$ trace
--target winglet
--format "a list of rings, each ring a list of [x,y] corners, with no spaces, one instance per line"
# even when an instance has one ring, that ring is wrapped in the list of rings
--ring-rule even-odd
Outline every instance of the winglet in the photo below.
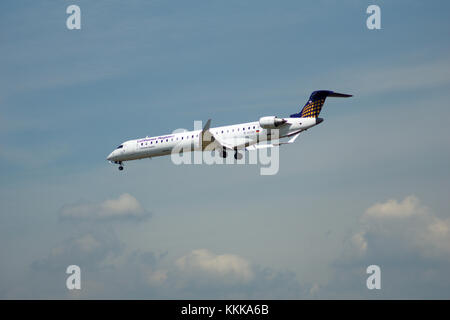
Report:
[[[205,132],[210,129],[211,119],[208,119],[202,131],[203,132]]]

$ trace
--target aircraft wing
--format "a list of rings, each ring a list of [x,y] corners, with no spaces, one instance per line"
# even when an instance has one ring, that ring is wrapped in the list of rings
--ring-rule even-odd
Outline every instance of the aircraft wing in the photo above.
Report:
[[[249,151],[264,148],[269,148],[286,144],[290,144],[294,142],[303,130],[300,130],[292,133],[285,137],[292,137],[288,142],[280,142],[269,144],[256,144],[248,145],[255,141],[246,137],[240,138],[223,138],[213,134],[210,130],[211,119],[209,119],[203,128],[202,133],[203,149],[210,143],[214,142],[218,145],[224,148],[233,150],[234,149],[239,149],[244,148]]]
[[[223,138],[216,135],[212,133],[209,129],[210,129],[211,119],[209,119],[205,125],[202,131],[203,141],[203,146],[206,147],[209,143],[214,142],[218,145],[224,148],[229,149],[237,149],[244,148],[245,146],[250,144],[253,140],[249,138]]]
[[[249,138],[228,138],[230,139],[218,137],[215,135],[211,133],[212,136],[218,145],[228,149],[240,149],[251,143],[253,141]]]
[[[280,142],[269,144],[257,144],[246,147],[246,150],[251,151],[259,149],[267,148],[271,148],[277,146],[279,146],[285,144],[290,144],[295,142],[295,141],[303,130],[299,130],[301,131],[294,132],[287,136],[292,138],[287,142]]]

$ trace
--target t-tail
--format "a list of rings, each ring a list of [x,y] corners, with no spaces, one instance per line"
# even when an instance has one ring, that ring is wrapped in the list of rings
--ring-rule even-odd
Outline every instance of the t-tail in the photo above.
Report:
[[[318,118],[325,101],[326,97],[352,97],[352,95],[339,93],[327,90],[320,90],[318,91],[314,91],[311,95],[308,101],[304,106],[302,110],[298,113],[290,115],[291,118]]]

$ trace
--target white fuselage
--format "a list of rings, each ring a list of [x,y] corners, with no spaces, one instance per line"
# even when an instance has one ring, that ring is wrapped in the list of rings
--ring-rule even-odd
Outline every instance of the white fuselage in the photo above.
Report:
[[[202,130],[180,132],[159,136],[149,137],[127,141],[123,143],[108,156],[107,160],[117,163],[125,161],[168,155],[175,150],[204,151],[204,145],[201,140]],[[209,130],[217,139],[226,140],[237,140],[241,139],[244,143],[234,149],[241,149],[260,142],[270,140],[269,131],[275,129],[265,129],[261,127],[259,121],[251,122],[219,127],[211,128]],[[319,123],[318,118],[282,118],[287,121],[277,129],[279,138],[283,138],[302,131],[314,126]]]

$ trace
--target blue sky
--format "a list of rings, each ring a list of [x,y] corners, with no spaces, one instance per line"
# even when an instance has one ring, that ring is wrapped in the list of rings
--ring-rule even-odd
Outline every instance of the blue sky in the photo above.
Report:
[[[450,235],[449,106],[450,65],[448,3],[444,1],[317,1],[311,2],[229,1],[3,1],[0,5],[0,213],[0,298],[415,298],[449,298]],[[321,114],[325,121],[299,138],[296,143],[280,150],[280,172],[273,176],[260,176],[258,166],[174,166],[168,157],[133,162],[121,173],[104,160],[111,150],[124,140],[167,133],[179,128],[192,129],[194,120],[212,119],[214,126],[251,121],[267,115],[287,116],[298,111],[313,90],[328,89],[355,95],[351,99],[328,99]],[[82,290],[76,294],[65,289],[65,267],[77,263],[83,271]],[[378,292],[366,290],[366,266],[379,263],[386,285]],[[120,201],[135,208],[120,217],[97,218],[109,201]],[[66,7],[74,3],[81,7],[82,29],[69,31],[66,27]],[[366,29],[366,8],[372,3],[381,6],[381,30]],[[66,220],[65,212],[88,212]]]

